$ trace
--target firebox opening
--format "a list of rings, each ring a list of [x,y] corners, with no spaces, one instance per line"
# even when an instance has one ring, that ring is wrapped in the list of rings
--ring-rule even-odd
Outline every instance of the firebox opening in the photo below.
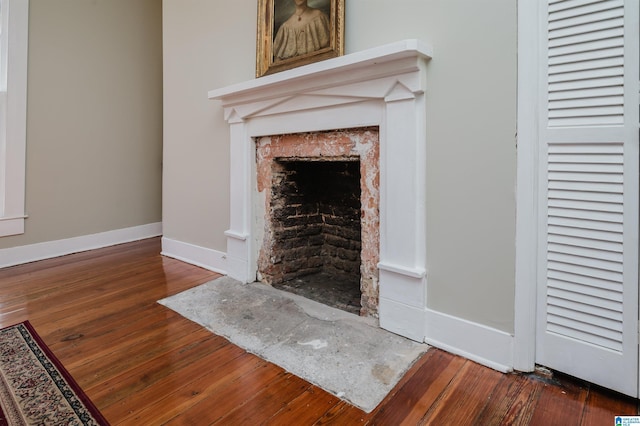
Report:
[[[270,271],[262,271],[263,277],[274,286],[340,309],[359,314],[361,306],[360,274],[361,258],[361,213],[360,162],[358,157],[349,157],[338,160],[318,158],[278,158],[272,164],[271,216],[273,235],[273,242]]]

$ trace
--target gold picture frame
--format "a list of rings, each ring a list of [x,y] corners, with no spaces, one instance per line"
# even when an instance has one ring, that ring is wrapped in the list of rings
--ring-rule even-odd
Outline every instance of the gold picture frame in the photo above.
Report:
[[[344,0],[258,0],[257,50],[256,67],[256,78],[323,60],[344,55]]]

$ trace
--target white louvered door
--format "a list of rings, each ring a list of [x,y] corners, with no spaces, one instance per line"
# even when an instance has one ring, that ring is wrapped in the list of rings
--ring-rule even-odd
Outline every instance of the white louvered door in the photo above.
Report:
[[[542,63],[543,67],[539,140],[541,156],[540,205],[540,263],[537,323],[536,363],[573,375],[632,396],[638,396],[638,139],[639,132],[638,0],[550,0],[543,17]]]

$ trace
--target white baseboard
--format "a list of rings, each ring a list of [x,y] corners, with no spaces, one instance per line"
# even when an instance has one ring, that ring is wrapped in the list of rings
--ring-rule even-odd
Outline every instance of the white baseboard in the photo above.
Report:
[[[428,344],[502,372],[508,372],[513,371],[513,336],[508,333],[489,327],[439,312],[427,309],[426,314],[426,335],[425,342]]]
[[[65,239],[39,243],[29,245],[0,249],[0,268],[12,266],[95,249],[158,236],[162,234],[162,223],[158,222],[144,225]]]
[[[162,255],[177,259],[227,276],[227,258],[226,253],[171,239],[164,237],[162,240]]]
[[[513,336],[508,333],[456,317],[428,309],[422,310],[415,317],[415,321],[419,322],[424,321],[424,341],[432,346],[439,348],[502,372],[509,372],[513,370]],[[170,239],[165,237],[162,241],[162,254],[194,265],[226,275],[231,264],[225,253],[183,242]],[[381,301],[381,310],[396,309],[395,305]],[[409,336],[405,333],[399,333],[415,340],[422,340],[422,333],[417,334],[413,333]],[[389,329],[389,325],[380,323],[382,327]],[[398,334],[397,327],[390,327]]]
[[[426,309],[423,314],[425,325],[425,342],[430,345],[464,357],[478,363],[502,372],[508,372],[513,371],[513,336],[509,333],[456,317],[432,310]],[[165,237],[162,241],[162,254],[227,276],[228,262],[226,253],[192,244],[170,239]]]

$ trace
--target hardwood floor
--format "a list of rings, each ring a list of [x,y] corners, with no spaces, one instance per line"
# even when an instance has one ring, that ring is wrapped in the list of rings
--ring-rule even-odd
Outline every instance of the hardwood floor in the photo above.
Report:
[[[160,299],[217,278],[217,274],[160,255],[160,240],[156,238],[9,268],[0,269],[0,326],[7,326],[28,319],[112,425],[199,425],[220,424],[243,425],[264,424],[283,425],[342,424],[408,425],[421,424],[496,425],[526,424],[539,425],[614,425],[614,415],[637,415],[639,402],[572,379],[557,376],[551,380],[519,374],[503,374],[437,349],[431,349],[422,357],[374,412],[367,414],[274,365],[250,354],[155,302]]]

